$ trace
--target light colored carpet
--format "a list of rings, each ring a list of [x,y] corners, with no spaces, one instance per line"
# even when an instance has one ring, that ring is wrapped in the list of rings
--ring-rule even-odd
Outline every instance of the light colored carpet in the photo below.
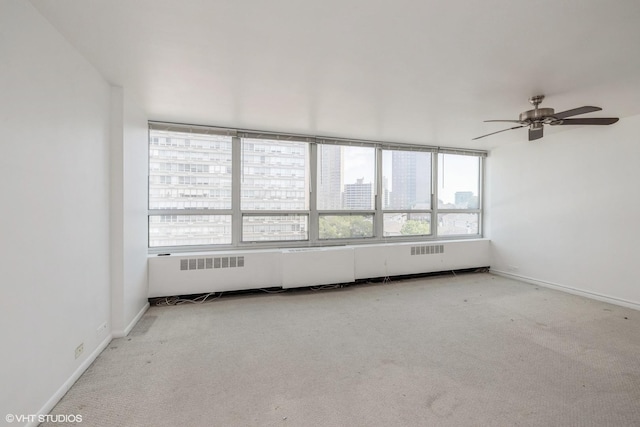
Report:
[[[481,273],[361,285],[333,290],[227,296],[206,304],[150,308],[129,336],[114,340],[53,410],[51,414],[82,414],[84,426],[523,426],[640,426],[640,312],[487,274]]]

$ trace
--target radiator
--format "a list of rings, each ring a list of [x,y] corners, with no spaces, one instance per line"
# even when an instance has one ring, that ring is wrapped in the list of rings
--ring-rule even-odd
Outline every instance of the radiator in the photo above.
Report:
[[[340,283],[349,283],[361,279],[424,273],[489,266],[489,239],[476,239],[455,241],[342,246],[338,247],[293,249],[275,249],[175,254],[164,256],[149,255],[149,297],[155,297],[265,288],[272,287],[291,288]]]

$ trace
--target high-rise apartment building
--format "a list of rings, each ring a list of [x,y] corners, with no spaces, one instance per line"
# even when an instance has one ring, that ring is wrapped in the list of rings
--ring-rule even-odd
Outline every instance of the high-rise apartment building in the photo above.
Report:
[[[343,208],[358,210],[356,209],[368,210],[373,208],[372,200],[373,194],[372,183],[364,183],[364,178],[358,178],[354,184],[344,184],[343,204]]]
[[[308,143],[302,142],[247,138],[242,140],[241,206],[242,212],[252,212],[242,216],[242,242],[264,241],[306,240],[308,236],[308,217],[307,213],[309,206],[308,167]],[[283,211],[282,215],[267,214],[263,215],[260,211]]]
[[[232,215],[228,213],[232,206],[232,136],[151,130],[150,139],[150,160],[149,209],[173,210],[172,214],[151,215],[149,231],[150,246],[231,244]],[[250,213],[242,217],[242,241],[287,240],[305,240],[308,232],[308,215],[295,215],[295,211],[308,211],[308,147],[306,143],[272,140],[242,139],[241,210]],[[283,211],[282,215],[260,215],[259,211]]]
[[[231,165],[232,137],[226,136],[164,131],[151,131],[149,143],[149,209],[173,210],[172,214],[149,215],[149,246],[162,246],[222,244],[231,243],[231,215],[215,215],[216,210],[231,209]],[[211,210],[212,215],[188,215],[181,212],[191,212],[195,210]]]

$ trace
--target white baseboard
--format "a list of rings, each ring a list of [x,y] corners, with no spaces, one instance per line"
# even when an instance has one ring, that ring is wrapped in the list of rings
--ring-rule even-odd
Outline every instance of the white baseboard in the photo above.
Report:
[[[113,338],[113,335],[108,335],[100,344],[83,362],[45,404],[37,413],[39,415],[44,415],[48,414],[69,390],[73,385],[95,360],[100,354],[109,344]],[[33,421],[26,424],[27,427],[35,427],[39,424],[37,421]]]
[[[113,338],[120,338],[124,337],[128,335],[150,306],[149,302],[147,302],[138,313],[134,318],[127,326],[124,330],[120,331],[112,331]]]
[[[640,304],[638,303],[618,298],[578,289],[571,287],[550,282],[536,279],[500,270],[490,269],[490,273],[500,276],[517,280],[524,282],[565,292],[608,303],[633,309],[640,311]]]
[[[84,361],[44,405],[37,413],[39,415],[44,415],[48,414],[69,390],[73,385],[95,360],[104,349],[108,346],[112,339],[127,336],[133,328],[151,305],[147,302],[135,317],[125,329],[124,331],[114,331],[103,340],[100,344]],[[34,421],[25,425],[28,427],[36,427],[39,423]]]

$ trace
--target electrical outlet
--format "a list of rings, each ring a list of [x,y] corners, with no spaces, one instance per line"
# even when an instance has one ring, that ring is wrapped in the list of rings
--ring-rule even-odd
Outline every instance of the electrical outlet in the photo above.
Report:
[[[85,344],[81,343],[76,347],[75,352],[75,357],[76,359],[83,353],[84,349],[84,345]]]
[[[107,328],[107,324],[106,322],[102,324],[97,328],[96,333],[96,334],[99,338]]]

